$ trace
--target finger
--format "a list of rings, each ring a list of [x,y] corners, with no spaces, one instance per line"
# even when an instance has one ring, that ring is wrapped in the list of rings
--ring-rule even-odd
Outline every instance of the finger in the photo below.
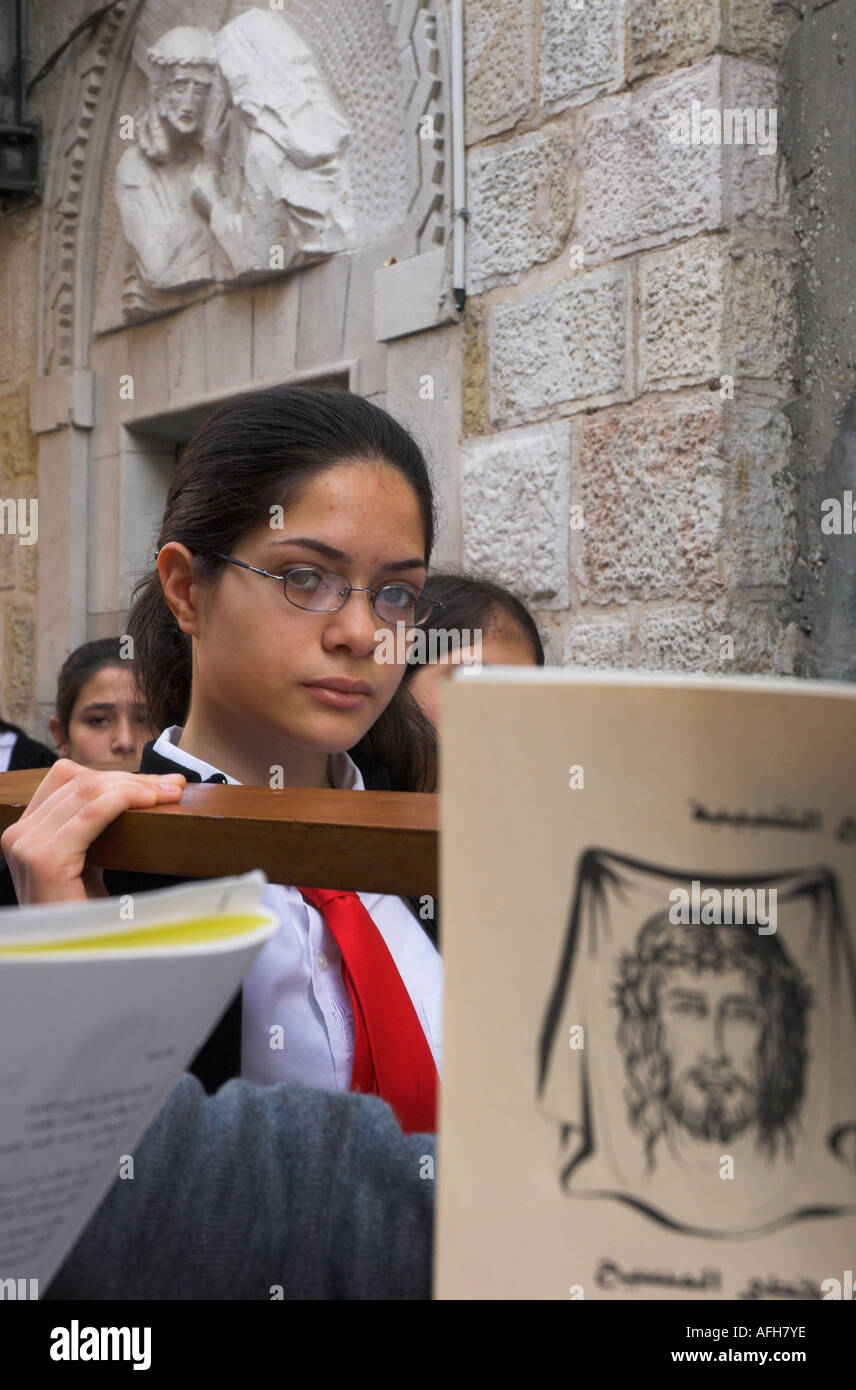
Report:
[[[146,809],[157,804],[175,803],[181,791],[176,785],[146,786],[138,784],[137,786],[115,785],[109,786],[99,795],[87,798],[79,809],[53,829],[48,825],[42,827],[44,842],[52,846],[68,846],[68,851],[73,853],[78,845],[84,853],[103,830],[126,810]]]
[[[48,777],[43,781],[20,818],[19,823],[41,812],[40,819],[64,802],[68,795],[91,797],[101,792],[104,778],[120,781],[125,785],[147,786],[176,785],[183,790],[186,780],[182,774],[169,774],[163,775],[120,772],[98,772],[67,760],[62,760],[63,768],[58,763],[51,771],[50,777],[56,769],[61,769],[52,785],[48,785]]]
[[[174,802],[180,798],[182,788],[174,781],[161,783],[157,778],[141,777],[136,774],[110,773],[94,773],[87,770],[86,774],[60,788],[27,820],[22,816],[18,823],[23,833],[30,836],[30,843],[51,838],[82,813],[88,805],[97,804],[103,807],[105,795],[113,797],[112,804],[120,808],[113,813],[117,815],[126,809],[143,809],[156,805],[159,801]],[[79,825],[87,821],[85,815]]]
[[[66,788],[64,797],[29,821],[10,828],[3,837],[3,850],[9,864],[20,902],[50,901],[85,895],[85,857],[93,840],[125,810],[149,808],[160,802],[176,802],[182,789],[173,783],[155,787],[132,775],[127,782],[118,782],[114,774],[100,774],[101,793],[89,783],[87,792],[82,791],[79,778],[77,787]]]
[[[69,759],[62,758],[52,765],[46,775],[39,784],[23,814],[25,815],[37,808],[58,789],[66,785],[83,770],[81,766]]]

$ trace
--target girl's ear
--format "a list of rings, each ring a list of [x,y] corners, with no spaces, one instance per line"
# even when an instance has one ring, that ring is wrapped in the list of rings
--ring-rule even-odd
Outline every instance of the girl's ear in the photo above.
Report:
[[[189,635],[198,635],[199,610],[198,605],[198,587],[192,579],[193,553],[180,542],[169,542],[161,548],[157,558],[157,566],[165,599],[181,630]]]
[[[60,756],[65,757],[69,757],[69,744],[65,733],[58,717],[54,715],[49,718],[49,725],[51,733],[55,740]]]

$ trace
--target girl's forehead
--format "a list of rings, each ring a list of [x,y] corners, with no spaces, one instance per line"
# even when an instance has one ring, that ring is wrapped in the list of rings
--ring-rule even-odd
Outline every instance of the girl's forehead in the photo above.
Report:
[[[101,696],[105,698],[117,692],[123,699],[133,691],[133,680],[129,668],[114,664],[106,664],[94,673],[90,674],[81,686],[75,705],[86,703]]]
[[[358,462],[333,466],[307,482],[293,501],[271,506],[269,519],[261,521],[252,534],[252,540],[265,544],[281,541],[289,536],[311,536],[346,552],[370,549],[398,549],[404,544],[420,553],[424,550],[424,521],[420,501],[407,479],[391,465]]]
[[[303,487],[294,505],[294,509],[321,505],[348,508],[377,503],[382,500],[386,505],[412,507],[418,511],[419,503],[411,484],[397,468],[385,461],[353,460],[332,465],[309,480]]]

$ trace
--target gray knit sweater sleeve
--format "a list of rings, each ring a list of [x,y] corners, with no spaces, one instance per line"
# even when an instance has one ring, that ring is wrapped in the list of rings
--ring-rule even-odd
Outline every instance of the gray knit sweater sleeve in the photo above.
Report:
[[[208,1097],[195,1077],[183,1076],[136,1149],[133,1178],[117,1179],[46,1293],[52,1299],[422,1299],[430,1297],[434,1135],[403,1135],[388,1105],[372,1097],[312,1090],[296,1084],[259,1088],[236,1079]]]

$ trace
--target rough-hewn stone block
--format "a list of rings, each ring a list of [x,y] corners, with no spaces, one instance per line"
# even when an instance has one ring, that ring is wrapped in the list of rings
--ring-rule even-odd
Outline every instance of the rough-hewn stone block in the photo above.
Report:
[[[518,278],[521,271],[538,262],[548,261],[560,252],[568,237],[571,217],[572,145],[568,132],[561,128],[551,127],[471,152],[468,162],[468,292],[474,295],[508,277]]]
[[[687,65],[714,51],[721,36],[721,0],[628,0],[627,16],[630,76],[636,78]]]
[[[43,210],[40,204],[0,219],[0,381],[13,382],[25,375],[34,376],[37,370],[40,300],[35,288],[37,282],[43,219]]]
[[[799,15],[796,7],[772,4],[770,0],[743,0],[729,5],[722,0],[628,0],[629,75],[633,79],[684,66],[718,50],[738,55],[776,61]]]
[[[540,72],[541,100],[546,110],[553,111],[586,101],[603,89],[615,90],[623,84],[624,42],[622,19],[622,5],[613,0],[542,0]]]
[[[26,714],[31,704],[33,679],[34,647],[33,642],[34,628],[32,615],[28,609],[17,607],[7,613],[5,627],[6,697],[8,703],[4,711],[13,722]]]
[[[493,576],[529,602],[552,610],[568,606],[569,478],[569,423],[563,421],[468,441],[462,448],[462,507],[465,568]]]
[[[23,555],[24,548],[20,547],[17,536],[0,531],[0,590],[14,589],[17,582],[17,569],[19,553]]]
[[[581,618],[574,623],[567,635],[564,650],[564,663],[573,666],[595,668],[626,667],[631,665],[630,647],[632,630],[630,621],[626,618],[608,615],[592,618]]]
[[[15,392],[0,398],[0,464],[4,495],[11,495],[17,480],[35,477],[37,467],[36,442],[31,430],[26,399],[23,393]]]
[[[633,599],[690,598],[707,601],[719,595],[725,584],[722,542],[727,466],[721,456],[723,426],[722,405],[707,395],[651,401],[574,421],[575,501],[582,502],[586,527],[575,536],[577,588],[582,601],[621,602]]]
[[[486,323],[487,311],[485,302],[470,298],[467,302],[464,325],[462,400],[462,433],[466,436],[487,433],[487,338]]]
[[[530,110],[534,100],[534,25],[533,0],[504,0],[500,6],[493,0],[468,0],[464,7],[465,25],[466,142],[472,144],[486,137],[511,128]]]
[[[731,349],[738,373],[744,377],[774,381],[783,395],[790,394],[789,361],[794,348],[795,320],[792,274],[790,265],[776,254],[751,251],[733,261],[731,269]]]
[[[629,276],[625,266],[571,275],[567,281],[517,300],[500,304],[492,311],[489,340],[491,418],[495,424],[514,424],[543,414],[556,406],[568,413],[587,404],[603,404],[628,397],[632,392],[630,346],[632,333]]]
[[[35,594],[38,584],[38,544],[31,546],[19,547],[19,586],[22,592]]]
[[[687,604],[654,609],[644,612],[640,621],[639,637],[640,647],[640,668],[660,670],[719,672],[723,674],[734,674],[734,661],[721,660],[721,652],[729,650],[720,643],[728,628],[715,609]]]
[[[738,602],[733,603],[727,619],[723,623],[723,634],[732,635],[734,648],[734,661],[731,665],[731,672],[791,676],[800,673],[801,636],[797,623],[779,621],[765,596],[752,603],[745,595],[741,595]]]
[[[726,318],[727,249],[721,240],[711,236],[642,257],[639,264],[640,332],[639,347],[639,390],[671,388],[706,380],[727,370],[723,363],[723,346]]]
[[[724,224],[722,146],[681,144],[669,138],[677,132],[670,113],[677,110],[690,112],[694,99],[709,107],[718,104],[720,87],[720,59],[711,59],[695,67],[649,83],[632,92],[596,100],[581,114],[578,135],[578,158],[581,169],[577,234],[588,260],[617,255],[718,228]]]
[[[733,538],[734,577],[740,584],[748,586],[779,586],[787,583],[795,551],[795,506],[794,481],[789,468],[790,426],[781,409],[742,404],[736,401],[729,413],[725,452],[731,466],[729,526]]]
[[[790,238],[789,195],[790,180],[782,158],[781,143],[783,136],[781,114],[778,109],[777,76],[775,69],[764,64],[728,58],[722,60],[722,93],[720,103],[723,110],[740,112],[740,130],[745,143],[726,146],[726,165],[733,225],[749,236],[758,236],[767,242],[775,233]]]
[[[791,271],[788,263],[774,252],[731,250],[721,238],[704,238],[640,258],[639,272],[640,326],[639,353],[639,390],[670,389],[717,378],[724,374],[768,382],[781,396],[790,392],[789,358],[793,350],[794,312]]]
[[[801,16],[798,6],[773,3],[769,0],[741,0],[726,6],[726,16],[724,41],[729,52],[762,58],[768,61],[776,61],[780,54],[793,28],[800,22]]]

